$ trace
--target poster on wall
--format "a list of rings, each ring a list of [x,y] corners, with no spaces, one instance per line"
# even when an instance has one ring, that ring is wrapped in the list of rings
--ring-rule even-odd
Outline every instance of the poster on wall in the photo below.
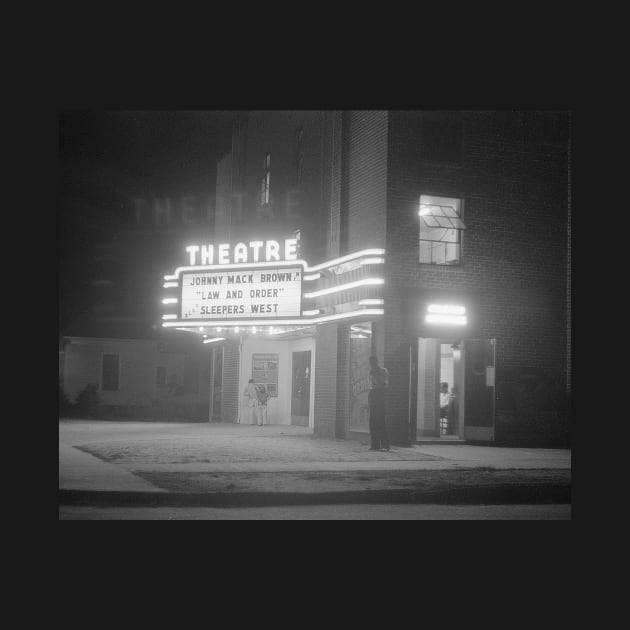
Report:
[[[267,353],[263,354],[252,354],[252,376],[255,385],[264,385],[270,397],[278,397],[278,354]]]
[[[369,383],[369,358],[372,353],[372,328],[370,322],[356,324],[351,326],[350,331],[350,422],[350,430],[369,431],[369,405],[368,401]]]

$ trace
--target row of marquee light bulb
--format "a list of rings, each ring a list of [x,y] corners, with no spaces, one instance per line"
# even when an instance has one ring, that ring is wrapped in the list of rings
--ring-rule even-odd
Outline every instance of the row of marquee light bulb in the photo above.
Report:
[[[303,281],[313,281],[318,279],[322,276],[319,271],[356,260],[359,266],[381,264],[385,262],[383,257],[385,249],[369,249],[332,260],[310,268],[305,265],[304,271],[314,272],[303,275]],[[384,284],[384,278],[371,277],[303,294],[305,298],[313,298],[362,286],[372,286]],[[320,323],[349,317],[357,315],[383,314],[382,308],[374,309],[363,309],[359,311],[316,317],[323,314],[321,309],[302,310],[302,316],[315,316],[312,323]],[[171,275],[164,276],[164,288],[179,288],[179,273],[183,271],[191,271],[204,269],[204,267],[180,267]],[[252,326],[248,328],[235,321],[223,323],[236,333],[245,331],[256,334],[258,327]],[[358,306],[383,306],[383,299],[370,298],[359,300]],[[235,269],[252,267],[246,264],[231,264],[218,266],[207,266],[213,270],[220,269]],[[162,300],[163,305],[178,304],[178,297],[169,297]],[[268,327],[269,334],[278,334],[288,329]],[[163,320],[178,320],[177,314],[170,314],[161,315]],[[224,340],[224,337],[203,341],[207,343],[214,341]],[[175,325],[175,322],[161,324],[163,326]],[[202,332],[204,327],[199,327],[197,331]],[[216,327],[216,331],[221,332],[222,328]],[[274,262],[270,264],[260,266],[273,266]],[[191,328],[181,329],[182,330],[191,330]],[[290,261],[294,264],[299,261]]]
[[[463,306],[430,304],[427,309],[428,312],[424,320],[428,323],[462,325],[467,325],[466,309]],[[282,334],[289,331],[293,332],[310,328],[312,326],[292,327],[279,327],[267,326],[267,334],[272,335]],[[351,339],[366,338],[372,334],[371,330],[361,327],[355,326],[351,326]],[[259,331],[264,332],[264,327],[253,326],[251,327],[244,327],[236,326],[230,329],[225,329],[232,331],[236,334],[240,334],[240,331],[256,335]],[[204,344],[227,340],[225,337],[218,337],[208,338],[208,334],[203,334]],[[210,329],[216,334],[220,334],[224,332],[223,327],[215,327]],[[199,332],[205,332],[206,327],[198,327]],[[189,331],[192,329],[186,328],[177,328],[177,330]],[[380,304],[384,303],[381,299]]]

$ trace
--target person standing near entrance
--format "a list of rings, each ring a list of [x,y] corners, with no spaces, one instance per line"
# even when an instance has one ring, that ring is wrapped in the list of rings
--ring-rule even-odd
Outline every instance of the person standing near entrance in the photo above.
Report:
[[[390,450],[385,413],[385,393],[388,386],[389,376],[387,369],[380,367],[376,356],[370,356],[370,387],[368,398],[370,413],[369,423],[370,429],[371,446],[369,450]]]
[[[258,425],[262,426],[267,424],[267,403],[269,396],[266,389],[265,384],[261,384],[256,386],[257,394],[257,415]]]
[[[253,379],[249,379],[248,384],[244,391],[244,395],[247,399],[247,404],[249,415],[250,424],[257,424],[256,419],[258,402],[257,391]]]

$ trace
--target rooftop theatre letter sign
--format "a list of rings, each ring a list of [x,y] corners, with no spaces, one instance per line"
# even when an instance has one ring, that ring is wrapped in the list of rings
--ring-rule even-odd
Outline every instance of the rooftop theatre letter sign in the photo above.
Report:
[[[297,258],[297,239],[289,238],[281,242],[273,240],[238,243],[232,248],[230,244],[200,246],[194,245],[186,248],[190,265],[177,268],[173,275],[165,276],[164,288],[176,290],[162,301],[163,305],[172,304],[177,313],[171,312],[162,316],[164,327],[183,327],[202,326],[207,323],[226,325],[256,324],[262,320],[268,323],[287,324],[319,323],[359,315],[382,314],[384,310],[362,308],[354,312],[324,315],[314,307],[313,299],[321,295],[367,284],[383,284],[383,278],[366,278],[346,284],[340,279],[338,285],[318,291],[303,292],[303,281],[312,286],[326,268],[340,275],[348,264],[358,266],[383,262],[384,249],[363,250],[310,268],[305,261]],[[370,300],[370,304],[382,304],[382,300]]]

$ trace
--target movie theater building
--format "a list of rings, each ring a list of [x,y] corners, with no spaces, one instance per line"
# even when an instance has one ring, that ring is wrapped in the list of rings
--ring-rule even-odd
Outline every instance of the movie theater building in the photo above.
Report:
[[[269,391],[268,422],[309,426],[317,436],[366,439],[368,431],[368,357],[374,353],[391,374],[387,400],[388,427],[394,444],[426,439],[497,443],[561,445],[568,441],[567,403],[570,392],[569,119],[567,112],[435,112],[379,111],[273,112],[244,113],[233,129],[232,151],[218,164],[215,230],[211,236],[202,235],[182,251],[181,264],[164,277],[162,328],[191,332],[210,349],[212,418],[230,422],[249,422],[243,391],[250,377]],[[449,392],[448,412],[441,413],[440,384]]]

